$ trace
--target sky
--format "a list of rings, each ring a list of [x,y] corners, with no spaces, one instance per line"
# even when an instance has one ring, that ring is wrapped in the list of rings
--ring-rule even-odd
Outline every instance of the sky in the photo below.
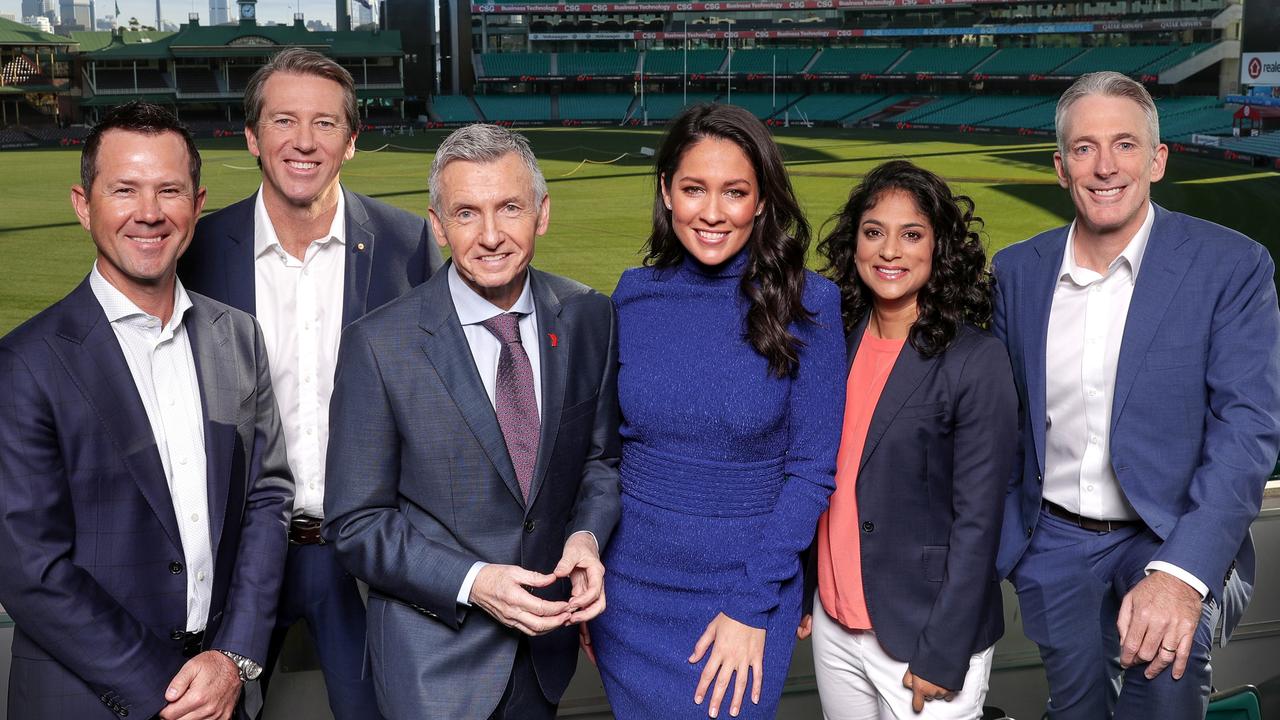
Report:
[[[291,24],[294,12],[303,12],[307,20],[318,19],[332,26],[335,22],[335,0],[258,0],[256,10],[259,22],[279,21]],[[118,1],[122,18],[137,17],[141,23],[150,25],[155,23],[155,0],[94,0],[98,18],[114,14],[114,4]],[[161,13],[164,20],[178,24],[185,23],[189,12],[198,12],[202,23],[207,23],[209,16],[208,0],[161,0]],[[21,0],[0,0],[0,12],[20,18]],[[228,0],[231,16],[237,17],[238,6],[234,0]]]

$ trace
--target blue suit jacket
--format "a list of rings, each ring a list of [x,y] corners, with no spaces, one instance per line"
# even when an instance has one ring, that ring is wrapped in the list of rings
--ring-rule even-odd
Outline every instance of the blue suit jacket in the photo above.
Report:
[[[430,226],[424,219],[368,197],[343,189],[346,211],[346,257],[343,296],[343,327],[425,281],[442,263],[440,250],[431,237]],[[254,258],[254,212],[256,194],[200,219],[191,245],[179,261],[178,273],[187,288],[252,314],[256,314]]]
[[[962,325],[952,346],[939,356],[926,359],[907,342],[897,360],[874,410],[861,456],[856,486],[864,596],[877,637],[891,656],[910,664],[912,672],[947,689],[961,690],[972,655],[993,645],[1003,634],[1002,598],[995,563],[1004,494],[1016,446],[1017,400],[1006,350],[990,333]],[[850,364],[856,354],[866,323],[865,319],[848,337]],[[806,581],[816,587],[816,568],[812,562]]]
[[[576,282],[530,269],[539,330],[542,407],[540,444],[528,502],[524,502],[493,406],[485,390],[455,310],[444,271],[400,299],[356,322],[344,332],[332,405],[324,531],[346,569],[369,584],[368,631],[371,662],[381,710],[388,718],[488,718],[510,679],[519,635],[479,609],[459,606],[456,595],[474,561],[517,565],[548,574],[558,562],[568,535],[583,530],[593,532],[603,549],[620,514],[616,323],[609,299]],[[558,703],[575,668],[578,652],[575,628],[564,628],[529,640],[532,659],[545,698]],[[534,592],[557,601],[569,597],[567,581]]]
[[[170,635],[187,627],[187,569],[172,500],[149,420],[113,329],[87,282],[0,341],[0,601],[15,620],[8,714],[9,718],[77,718],[150,717],[163,709],[166,686],[185,661],[180,646]],[[204,415],[209,520],[215,569],[204,648],[229,650],[264,663],[287,545],[286,526],[293,490],[262,341],[252,318],[192,292],[193,306],[184,319],[195,359]]]
[[[1272,260],[1263,247],[1230,229],[1155,206],[1156,216],[1131,300],[1117,366],[1111,422],[1111,463],[1124,494],[1147,526],[1165,542],[1152,560],[1168,561],[1200,579],[1224,608],[1224,643],[1248,602],[1255,570],[1249,526],[1260,510],[1263,488],[1280,450],[1280,323]],[[1068,233],[1064,226],[1005,249],[994,257],[997,286],[994,330],[1009,349],[1022,408],[1021,456],[1009,485],[998,566],[1005,577],[1023,555],[1035,529],[1042,499],[1046,424],[1046,336],[1054,287],[1057,282]]]

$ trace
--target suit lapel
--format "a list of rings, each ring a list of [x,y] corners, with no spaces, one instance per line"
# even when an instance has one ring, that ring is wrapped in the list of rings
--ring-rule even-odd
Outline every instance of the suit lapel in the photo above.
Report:
[[[1053,296],[1060,272],[1070,226],[1055,231],[1035,244],[1038,260],[1030,280],[1030,291],[1022,297],[1026,304],[1022,310],[1027,321],[1023,352],[1024,367],[1028,396],[1027,400],[1039,472],[1043,475],[1045,464],[1045,448],[1047,388],[1046,370],[1047,334]]]
[[[936,365],[937,358],[924,358],[908,342],[902,347],[878,400],[869,425],[859,465],[860,477],[861,470],[877,447],[879,442],[903,406]],[[865,325],[865,320],[855,332],[859,344]],[[857,344],[850,344],[856,355]]]
[[[493,407],[489,400],[455,311],[448,285],[447,265],[428,280],[420,317],[420,326],[423,331],[422,348],[474,436],[517,501],[524,502],[510,457]]]
[[[374,234],[369,226],[369,217],[363,204],[356,195],[344,189],[346,243],[342,326],[345,327],[365,314],[369,287],[374,246]]]
[[[559,319],[562,304],[542,279],[538,271],[530,269],[532,290],[536,311],[539,330],[539,346],[542,395],[541,430],[536,465],[531,485],[528,507],[532,507],[543,484],[556,443],[566,386],[568,364],[564,349],[559,347],[562,335]],[[557,339],[554,345],[550,342],[553,336]]]
[[[1138,278],[1133,291],[1118,358],[1111,419],[1111,433],[1115,433],[1119,417],[1155,334],[1190,265],[1191,257],[1186,235],[1176,217],[1155,205],[1156,217],[1141,262]]]
[[[223,222],[227,228],[226,240],[227,244],[226,261],[222,264],[226,304],[251,314],[256,314],[256,299],[254,261],[255,233],[255,212],[257,197],[257,193],[235,205],[232,214]]]
[[[54,348],[69,374],[95,411],[102,428],[118,450],[119,456],[174,547],[182,548],[171,495],[148,417],[117,338],[86,279],[65,300],[67,312],[60,323]]]
[[[230,461],[233,457],[239,405],[242,398],[231,389],[242,387],[238,380],[239,364],[225,356],[234,347],[230,321],[224,310],[207,307],[203,298],[192,295],[193,306],[188,312],[184,325],[188,333],[196,369],[203,410],[207,477],[208,515],[211,525],[211,542],[215,557],[223,528],[230,489],[231,473]]]

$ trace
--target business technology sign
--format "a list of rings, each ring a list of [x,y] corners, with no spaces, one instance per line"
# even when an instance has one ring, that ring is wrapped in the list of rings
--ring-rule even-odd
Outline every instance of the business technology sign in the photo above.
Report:
[[[1243,53],[1241,59],[1241,84],[1246,85],[1280,86],[1280,52],[1265,52],[1263,53]]]

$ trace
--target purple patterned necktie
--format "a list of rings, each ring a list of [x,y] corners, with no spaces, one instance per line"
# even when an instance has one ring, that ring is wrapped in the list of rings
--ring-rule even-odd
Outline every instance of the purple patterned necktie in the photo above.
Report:
[[[498,362],[495,389],[495,407],[497,416],[524,501],[528,501],[540,437],[540,421],[530,360],[521,342],[518,324],[519,314],[503,313],[480,323],[499,340],[502,346]]]

